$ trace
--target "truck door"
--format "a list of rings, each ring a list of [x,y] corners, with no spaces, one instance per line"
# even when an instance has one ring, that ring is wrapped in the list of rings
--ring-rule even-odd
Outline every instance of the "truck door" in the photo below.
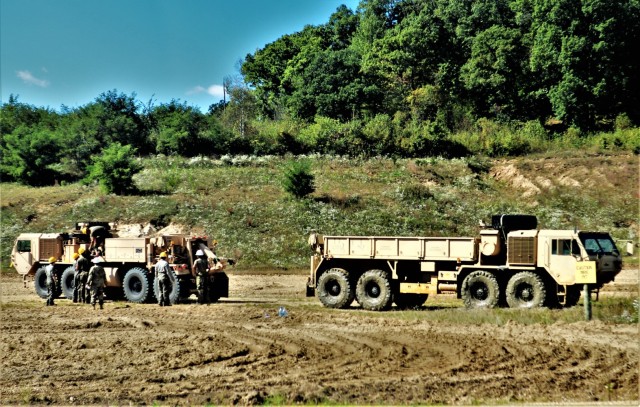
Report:
[[[576,240],[566,237],[564,238],[551,238],[551,244],[549,260],[549,271],[558,283],[573,284],[575,279],[575,273],[576,263],[581,256],[580,246]]]
[[[36,245],[32,245],[32,239],[20,239],[19,237],[15,244],[12,254],[12,261],[16,270],[17,270],[19,274],[24,275],[28,273],[32,266],[34,261],[33,258],[32,250],[37,249]]]

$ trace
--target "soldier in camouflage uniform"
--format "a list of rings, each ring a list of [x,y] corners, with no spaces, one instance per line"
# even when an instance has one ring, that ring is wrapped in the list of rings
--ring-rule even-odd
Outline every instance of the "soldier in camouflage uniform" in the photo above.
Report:
[[[101,310],[103,309],[104,297],[104,289],[106,285],[106,274],[104,268],[98,264],[102,262],[102,260],[99,256],[93,260],[94,264],[91,268],[88,274],[87,280],[87,284],[90,288],[91,299],[91,303],[94,309],[97,301]]]
[[[84,248],[80,248],[78,252],[79,253],[79,257],[76,263],[76,267],[77,273],[76,277],[75,286],[78,290],[77,298],[78,302],[83,303],[90,303],[90,297],[86,286],[88,273],[91,267],[91,263]]]
[[[57,276],[55,275],[54,265],[57,260],[54,256],[49,259],[49,264],[45,268],[46,281],[47,291],[47,298],[46,305],[51,306],[55,305],[54,300],[56,285]]]
[[[202,304],[205,303],[209,303],[209,288],[210,290],[208,274],[209,268],[207,258],[202,250],[198,250],[196,253],[197,259],[194,263],[193,269],[193,273],[195,274],[197,281],[198,299],[198,303]]]
[[[159,296],[158,300],[160,306],[171,306],[170,298],[170,294],[172,289],[172,283],[170,277],[171,269],[167,261],[167,253],[163,251],[160,255],[160,260],[156,263],[155,268],[155,278],[157,279],[159,286]]]

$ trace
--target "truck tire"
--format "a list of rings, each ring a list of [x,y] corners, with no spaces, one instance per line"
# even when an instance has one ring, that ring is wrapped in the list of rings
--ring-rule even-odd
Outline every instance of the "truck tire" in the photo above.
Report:
[[[415,294],[397,293],[394,297],[394,302],[398,308],[403,309],[409,309],[416,308],[422,306],[426,302],[428,298],[428,294]]]
[[[123,290],[125,298],[130,302],[139,303],[143,303],[148,299],[151,290],[148,273],[145,269],[138,267],[134,267],[127,271],[123,280]]]
[[[75,285],[74,281],[75,273],[75,268],[72,266],[68,266],[62,273],[60,280],[60,287],[63,295],[66,299],[73,300],[74,289]]]
[[[46,283],[46,279],[45,266],[40,266],[35,273],[34,278],[34,288],[37,295],[45,300],[48,296],[48,292]]]
[[[179,302],[180,298],[181,285],[186,283],[178,279],[174,271],[171,271],[170,279],[172,283],[171,291],[169,295],[169,299],[171,304],[175,304]],[[156,278],[153,283],[153,291],[155,298],[159,301],[160,298],[159,283]]]
[[[495,276],[490,272],[482,270],[476,270],[468,275],[463,281],[461,289],[461,296],[467,308],[493,308],[498,305],[499,297],[499,285]]]
[[[355,294],[347,271],[339,268],[332,268],[321,274],[318,280],[316,293],[319,299],[324,306],[330,308],[346,308],[354,301]]]
[[[507,283],[506,292],[506,299],[510,308],[538,308],[544,305],[546,298],[546,290],[544,282],[540,276],[532,272],[519,272],[512,276]]]
[[[212,303],[218,302],[221,297],[228,297],[228,293],[229,281],[227,274],[224,272],[217,272],[212,275],[210,281],[209,301]]]
[[[386,272],[374,269],[363,273],[358,280],[356,287],[356,299],[363,309],[374,311],[386,310],[390,307],[392,300],[392,292],[390,280]]]

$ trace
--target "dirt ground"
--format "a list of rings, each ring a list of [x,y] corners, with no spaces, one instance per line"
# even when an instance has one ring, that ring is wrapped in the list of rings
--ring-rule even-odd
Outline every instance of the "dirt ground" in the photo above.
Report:
[[[56,307],[48,307],[31,291],[24,288],[18,275],[3,275],[0,284],[0,367],[0,404],[111,405],[144,404],[181,405],[286,403],[397,404],[512,404],[536,402],[638,405],[638,362],[640,358],[637,326],[588,322],[527,325],[510,322],[500,326],[429,322],[403,317],[401,311],[373,313],[356,309],[334,310],[324,309],[316,298],[304,298],[305,275],[251,275],[240,273],[230,275],[230,297],[212,305],[182,304],[162,309],[156,305],[108,301],[103,312],[59,299]],[[621,273],[616,284],[606,288],[601,295],[637,295],[638,273],[635,269]],[[278,316],[278,307],[285,306],[288,316]],[[447,312],[429,309],[420,312]]]

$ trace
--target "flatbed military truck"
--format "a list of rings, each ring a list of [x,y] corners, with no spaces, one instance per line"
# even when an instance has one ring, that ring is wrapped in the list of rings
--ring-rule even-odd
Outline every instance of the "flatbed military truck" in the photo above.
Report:
[[[158,283],[154,279],[154,266],[161,252],[167,252],[170,265],[173,272],[170,277],[174,283],[170,297],[172,304],[187,299],[192,294],[197,294],[196,283],[191,271],[197,250],[203,250],[209,261],[209,276],[212,286],[210,301],[215,302],[221,297],[228,297],[228,279],[224,269],[229,260],[222,258],[218,259],[213,250],[207,237],[176,234],[170,234],[151,237],[119,238],[110,230],[108,236],[104,239],[102,256],[104,260],[101,264],[107,274],[106,293],[108,299],[125,299],[131,302],[140,303],[150,301],[158,297],[159,291]],[[102,222],[86,222],[77,224],[75,231],[64,233],[25,233],[18,236],[11,254],[12,264],[23,277],[24,288],[34,288],[37,295],[45,299],[47,295],[45,268],[51,256],[59,260],[55,263],[54,270],[58,278],[56,297],[61,295],[73,300],[74,280],[73,254],[82,249],[89,250],[90,238],[80,230],[84,227],[101,226],[110,229],[110,223]]]
[[[455,293],[468,308],[489,308],[504,305],[515,308],[531,308],[545,306],[572,306],[578,303],[583,283],[588,283],[588,288],[597,290],[612,280],[622,269],[622,257],[609,233],[572,230],[537,230],[537,217],[528,215],[496,215],[489,226],[482,229],[479,237],[383,237],[323,236],[313,232],[309,238],[309,244],[315,253],[311,258],[311,268],[307,286],[307,296],[316,295],[324,306],[331,308],[347,308],[355,299],[362,308],[369,310],[387,310],[393,303],[402,308],[421,306],[431,294]]]

